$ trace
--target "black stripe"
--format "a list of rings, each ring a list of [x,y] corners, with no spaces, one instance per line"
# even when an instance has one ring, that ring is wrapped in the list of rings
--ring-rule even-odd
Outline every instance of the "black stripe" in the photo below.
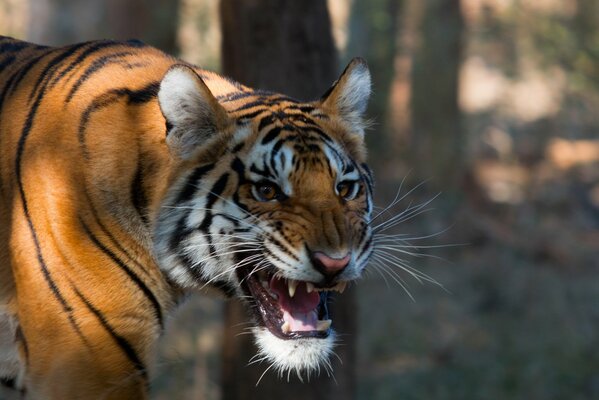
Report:
[[[324,140],[329,143],[333,143],[334,142],[332,138],[319,128],[315,127],[310,127],[309,131],[314,132],[317,134]]]
[[[80,76],[71,88],[66,98],[65,103],[69,103],[82,84],[86,82],[93,74],[103,69],[106,65],[117,62],[121,61],[123,57],[133,54],[132,52],[119,52],[117,53],[111,54],[101,57],[93,62]]]
[[[122,253],[131,261],[136,265],[149,276],[146,270],[145,272],[145,267],[134,258],[120,243],[101,221],[99,217],[96,209],[94,204],[86,190],[87,201],[90,206],[91,213],[94,219],[94,223],[96,223],[101,230],[104,235],[110,240],[111,244],[115,247]]]
[[[107,320],[103,313],[92,304],[77,288],[73,286],[73,289],[80,299],[85,305],[96,317],[100,323],[113,339],[133,365],[136,370],[141,374],[144,380],[147,380],[147,371],[143,363],[140,359],[132,345],[123,337],[116,332],[116,331]]]
[[[278,153],[285,142],[289,140],[292,140],[297,137],[294,136],[292,137],[288,137],[280,140],[274,145],[272,149],[272,153]]]
[[[97,111],[119,100],[120,96],[112,90],[107,93],[95,97],[91,104],[85,109],[81,116],[78,130],[78,140],[84,156],[88,160],[90,156],[87,147],[85,139],[85,132],[90,119],[92,113]]]
[[[231,164],[231,168],[237,175],[238,183],[237,185],[238,187],[247,182],[245,175],[245,166],[241,160],[236,157]],[[248,207],[240,201],[238,191],[235,191],[232,196],[232,200],[235,205],[241,209],[249,213]]]
[[[142,42],[135,40],[124,42],[119,42],[111,40],[104,40],[102,41],[90,42],[82,43],[79,47],[90,43],[90,47],[84,51],[65,69],[56,77],[55,77],[50,85],[51,87],[53,86],[68,73],[83,62],[86,59],[93,54],[110,47],[119,46],[125,46],[137,48],[146,46]],[[131,52],[127,52],[131,54]]]
[[[224,190],[228,181],[229,175],[227,172],[220,177],[212,187],[210,191],[207,196],[206,206],[205,207],[207,210],[203,220],[198,229],[203,232],[207,233],[212,221],[213,213],[209,210],[211,210],[214,204],[218,199]]]
[[[272,113],[265,116],[261,119],[259,123],[258,129],[259,133],[263,129],[268,125],[272,124],[274,121],[274,117],[272,114]]]
[[[63,70],[59,75],[55,77],[50,85],[53,86],[68,73],[77,67],[90,56],[97,52],[110,47],[120,45],[120,43],[110,40],[106,40],[104,41],[100,41],[83,43],[83,45],[87,44],[91,46],[82,52],[74,61],[70,63],[68,67]]]
[[[193,232],[193,229],[188,229],[186,225],[186,221],[188,217],[192,210],[185,210],[180,217],[177,222],[176,227],[172,235],[169,239],[169,248],[174,252],[178,252],[179,245],[189,234]]]
[[[276,126],[278,127],[275,127],[266,134],[263,138],[261,142],[262,145],[265,145],[276,139],[277,137],[280,133],[282,129],[283,128]]]
[[[314,111],[315,107],[308,105],[293,104],[286,107],[286,110],[297,110],[301,112],[302,113],[306,113],[308,114]],[[302,115],[300,114],[292,114],[295,115]]]
[[[154,81],[147,85],[141,89],[137,90],[127,90],[127,94],[129,98],[128,101],[129,104],[142,104],[150,101],[156,98],[160,86],[160,82]]]
[[[9,89],[9,94],[16,90],[21,81],[26,75],[31,68],[37,65],[38,61],[39,61],[46,56],[48,56],[52,53],[56,52],[59,49],[51,49],[48,51],[43,53],[32,59],[22,68],[20,73],[12,85]]]
[[[289,250],[286,246],[273,236],[269,234],[269,237],[270,241],[284,253],[291,257],[292,258],[297,261],[299,261],[299,258]]]
[[[242,113],[238,115],[236,115],[237,119],[241,121],[244,120],[251,119],[263,113],[268,111],[268,109],[266,108],[260,108],[260,109],[250,112],[246,113]]]
[[[141,154],[138,158],[138,161],[136,173],[131,183],[131,200],[134,207],[145,225],[148,225],[147,207],[149,202],[143,187],[143,183],[144,179],[143,174],[143,164]]]
[[[156,97],[159,87],[159,82],[153,81],[142,88],[137,90],[133,90],[128,88],[122,88],[112,89],[94,98],[91,103],[86,108],[82,114],[79,125],[78,132],[78,139],[85,158],[88,159],[89,155],[85,141],[86,128],[91,118],[91,114],[116,102],[123,97],[127,97],[127,103],[136,105],[145,103],[151,101]]]
[[[232,152],[232,153],[236,153],[238,152],[244,147],[245,143],[246,142],[241,142],[239,143],[233,147]]]
[[[36,94],[37,94],[39,89],[42,97],[48,85],[48,83],[52,80],[54,73],[54,69],[58,67],[59,64],[72,55],[81,48],[87,45],[89,43],[81,43],[76,45],[62,49],[59,49],[64,50],[51,60],[46,65],[43,71],[39,73],[39,77],[34,86],[30,94],[29,98],[29,102],[31,102]],[[45,82],[44,86],[41,88],[42,82]]]
[[[109,257],[114,263],[118,265],[137,286],[152,305],[154,309],[154,313],[158,321],[161,330],[163,326],[163,319],[161,307],[157,299],[153,293],[139,277],[136,273],[129,268],[126,264],[109,249],[101,243],[97,237],[93,234],[89,228],[81,218],[79,218],[81,224],[86,234],[94,244],[97,247]]]
[[[264,254],[278,261],[283,264],[288,265],[289,265],[288,263],[279,257],[271,251],[267,248],[269,247],[264,246],[263,251]]]
[[[374,190],[374,177],[372,173],[372,171],[368,166],[368,165],[364,163],[360,164],[360,165],[365,173],[363,176],[364,177],[369,190],[369,193],[372,194]]]
[[[270,178],[274,179],[275,177],[270,171],[269,169],[265,168],[264,170],[260,170],[255,164],[252,164],[250,167],[250,171],[254,173],[262,176],[266,178]]]
[[[362,258],[365,253],[365,252],[369,250],[372,244],[372,234],[367,240],[362,247],[362,249],[356,258],[357,259],[358,259]],[[365,232],[367,230],[364,230],[364,234]]]
[[[198,226],[198,230],[204,234],[208,243],[209,249],[209,256],[212,256],[216,254],[216,250],[212,242],[212,238],[209,232],[209,229],[212,223],[213,219],[213,214],[211,210],[214,204],[218,199],[223,192],[225,188],[228,181],[229,175],[227,172],[220,177],[212,187],[207,197],[206,207],[207,211],[205,213],[202,223]]]
[[[5,97],[10,93],[18,86],[20,82],[26,75],[31,68],[36,65],[39,60],[49,53],[44,53],[32,59],[25,65],[21,68],[17,69],[7,80],[0,94],[0,108],[1,110]]]
[[[241,184],[245,182],[246,181],[245,176],[245,166],[241,160],[237,157],[232,161],[231,166],[232,170],[236,172],[238,176],[239,184]]]
[[[45,92],[45,86],[40,89],[37,97],[30,110],[25,121],[17,146],[15,161],[15,170],[16,178],[24,214],[33,240],[37,258],[40,267],[44,278],[53,295],[59,303],[66,314],[70,324],[84,343],[88,344],[72,314],[73,310],[64,297],[54,281],[41,252],[41,248],[37,232],[32,221],[26,196],[23,183],[22,170],[22,159],[27,139],[31,131],[36,114],[42,99]],[[48,71],[50,77],[53,74]]]
[[[229,102],[241,99],[246,97],[253,96],[254,96],[254,92],[234,92],[225,95],[221,95],[216,97],[217,100],[222,103]]]
[[[268,106],[264,99],[260,98],[259,100],[256,100],[242,105],[229,111],[233,113],[245,110],[255,107],[260,106]]]
[[[198,167],[189,175],[182,189],[173,204],[176,205],[189,201],[193,196],[198,189],[198,185],[200,180],[209,172],[214,168],[215,164],[207,164]]]
[[[14,62],[16,58],[16,57],[11,55],[11,56],[8,57],[4,59],[0,62],[0,73],[8,66]]]
[[[3,40],[6,40],[6,43],[4,43],[0,44],[0,53],[6,54],[11,53],[17,52],[29,46],[29,43],[26,42],[13,40],[9,39],[7,40],[3,38]]]

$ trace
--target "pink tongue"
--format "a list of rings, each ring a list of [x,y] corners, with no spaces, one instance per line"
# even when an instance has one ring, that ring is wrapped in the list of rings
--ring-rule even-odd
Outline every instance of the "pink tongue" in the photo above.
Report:
[[[288,285],[285,280],[272,277],[270,284],[270,288],[278,297],[278,303],[284,314],[284,321],[288,322],[292,331],[309,331],[316,330],[317,321],[318,321],[316,308],[321,298],[317,292],[308,293],[306,285],[303,281],[299,283],[293,298],[290,297],[288,291]]]

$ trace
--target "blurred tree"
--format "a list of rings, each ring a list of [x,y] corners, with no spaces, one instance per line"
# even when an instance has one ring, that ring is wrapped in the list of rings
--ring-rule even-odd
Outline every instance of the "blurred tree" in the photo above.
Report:
[[[599,87],[599,2],[595,0],[574,0],[576,12],[572,15],[555,13],[546,15],[522,15],[520,19],[528,27],[522,31],[526,34],[532,36],[532,46],[528,50],[534,53],[541,61],[543,66],[549,69],[558,66],[564,69],[575,89],[581,92],[589,92],[589,86],[598,91]]]
[[[462,39],[464,22],[462,17],[459,0],[426,0],[421,29],[421,38],[415,54],[412,72],[412,94],[411,101],[412,131],[411,148],[409,152],[411,164],[419,178],[430,179],[434,191],[443,190],[445,211],[450,212],[457,200],[456,196],[459,192],[465,143],[465,137],[462,133],[461,116],[458,101],[459,72],[462,56]]]
[[[157,47],[171,54],[176,54],[176,36],[178,24],[178,12],[179,2],[175,0],[98,0],[87,1],[67,0],[29,0],[30,18],[28,40],[39,43],[51,45],[60,45],[94,39],[139,39],[149,44]]]
[[[222,52],[223,59],[222,64],[224,73],[252,86],[280,92],[306,100],[320,97],[336,78],[339,71],[336,49],[331,34],[331,27],[326,2],[313,0],[298,2],[287,0],[243,1],[221,1],[221,21],[223,33]]]
[[[222,52],[223,73],[253,87],[278,91],[305,100],[319,98],[338,76],[339,70],[326,2],[319,0],[296,1],[292,0],[221,0]],[[266,374],[257,388],[256,384],[268,365],[263,364],[246,366],[256,350],[249,335],[239,335],[248,316],[239,303],[230,302],[226,308],[226,331],[224,339],[223,380],[223,400],[232,400],[264,398],[307,399],[353,399],[356,393],[354,336],[343,335],[343,345],[336,349],[344,365],[335,369],[335,380],[323,374],[307,383],[301,383],[292,376],[291,383],[284,382],[273,373]],[[354,291],[349,290],[333,306],[332,313],[336,330],[342,333],[355,333],[356,304]]]
[[[368,62],[371,70],[376,72],[372,74],[374,95],[369,105],[369,115],[373,117],[377,124],[378,130],[375,134],[367,136],[368,146],[372,153],[382,155],[389,149],[388,121],[390,89],[392,85],[394,70],[393,62],[398,50],[397,43],[400,15],[404,5],[404,0],[353,0],[349,24],[350,34],[346,54],[350,58],[358,55],[364,57]]]

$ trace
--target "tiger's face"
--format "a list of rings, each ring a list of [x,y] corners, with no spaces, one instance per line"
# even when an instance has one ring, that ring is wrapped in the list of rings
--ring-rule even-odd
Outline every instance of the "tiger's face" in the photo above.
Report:
[[[171,280],[184,287],[217,287],[249,304],[254,312],[256,341],[263,356],[281,370],[312,371],[326,363],[333,347],[335,336],[327,306],[331,292],[343,292],[348,284],[361,276],[372,250],[372,233],[369,223],[372,207],[372,178],[365,162],[362,116],[370,89],[370,77],[364,61],[353,61],[326,96],[318,102],[300,103],[281,95],[259,92],[222,96],[218,102],[201,78],[187,67],[175,67],[168,72],[161,85],[159,101],[169,129],[167,142],[180,164],[165,195],[155,222],[155,251],[159,264]]]

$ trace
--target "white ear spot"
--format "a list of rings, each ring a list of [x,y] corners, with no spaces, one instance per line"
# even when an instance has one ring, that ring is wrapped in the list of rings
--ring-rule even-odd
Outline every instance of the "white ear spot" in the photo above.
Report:
[[[351,126],[356,132],[363,133],[364,123],[363,116],[366,110],[371,91],[371,78],[369,70],[365,60],[358,58],[354,58],[346,68],[340,77],[322,100],[323,104],[337,114]]]
[[[172,124],[179,124],[183,122],[191,116],[192,112],[202,107],[202,100],[196,82],[197,78],[192,75],[192,71],[187,68],[181,67],[176,67],[169,70],[162,80],[158,94],[159,103],[164,116]]]
[[[361,60],[356,62],[356,65],[348,71],[347,80],[343,86],[337,100],[337,107],[341,113],[355,113],[362,116],[366,110],[371,91],[371,77],[367,66],[364,61]]]
[[[169,129],[167,133],[167,143],[173,152],[183,158],[188,157],[202,143],[222,129],[227,126],[228,118],[226,112],[214,97],[199,75],[192,68],[182,65],[174,65],[166,74],[161,82],[158,97],[160,107]]]

